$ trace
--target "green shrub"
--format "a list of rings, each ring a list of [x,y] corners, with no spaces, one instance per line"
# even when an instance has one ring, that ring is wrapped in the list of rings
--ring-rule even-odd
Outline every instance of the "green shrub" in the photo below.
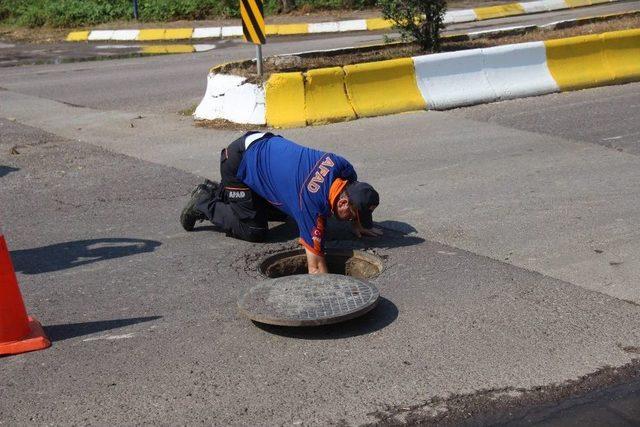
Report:
[[[133,20],[133,0],[0,0],[0,22],[32,27],[37,27],[46,25],[56,27],[69,27],[88,26],[118,20]],[[167,21],[184,19],[189,20],[220,18],[239,18],[239,0],[139,0],[139,19],[143,21]],[[376,0],[263,0],[265,15],[270,15],[299,8],[306,10],[325,9],[360,8],[374,6]]]
[[[394,28],[399,30],[403,38],[408,38],[416,40],[426,52],[437,52],[440,48],[440,30],[444,27],[443,23],[444,15],[446,11],[446,0],[378,0],[378,4],[381,9],[384,18],[390,20],[394,23]]]

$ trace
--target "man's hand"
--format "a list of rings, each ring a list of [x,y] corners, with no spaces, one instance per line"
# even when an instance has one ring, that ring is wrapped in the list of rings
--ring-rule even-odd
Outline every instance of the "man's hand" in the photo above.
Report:
[[[317,255],[310,251],[309,249],[305,248],[307,260],[308,268],[308,274],[327,274],[328,270],[325,257]]]
[[[364,228],[357,222],[352,222],[352,230],[356,237],[360,238],[363,236],[378,237],[383,235],[383,231],[379,228],[373,227],[369,229]]]

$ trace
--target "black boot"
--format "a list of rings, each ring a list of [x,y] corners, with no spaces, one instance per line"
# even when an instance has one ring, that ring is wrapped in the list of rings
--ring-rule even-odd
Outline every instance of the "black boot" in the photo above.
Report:
[[[205,179],[204,183],[202,184],[209,190],[212,195],[217,196],[219,191],[220,186],[217,182],[209,180],[210,179]]]
[[[207,185],[207,181],[212,184],[216,184],[208,180],[203,184],[198,185],[191,191],[190,199],[182,211],[180,217],[180,222],[183,228],[187,231],[192,231],[196,222],[205,220],[206,216],[196,207],[201,202],[212,198],[213,196],[212,186]]]

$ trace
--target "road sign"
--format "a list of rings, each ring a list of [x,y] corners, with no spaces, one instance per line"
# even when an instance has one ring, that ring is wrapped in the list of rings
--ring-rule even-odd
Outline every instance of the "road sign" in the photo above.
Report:
[[[243,32],[245,41],[248,41],[260,45],[265,43],[265,26],[263,14],[263,4],[261,0],[240,0],[240,9],[242,20]]]

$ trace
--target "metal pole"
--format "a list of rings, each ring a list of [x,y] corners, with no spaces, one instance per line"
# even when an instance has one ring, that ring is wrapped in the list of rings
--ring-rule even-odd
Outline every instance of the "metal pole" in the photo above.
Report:
[[[260,44],[256,44],[257,60],[257,72],[259,77],[262,77],[263,73],[262,60],[262,48]]]
[[[133,7],[134,17],[137,21],[139,17],[138,10],[138,0],[133,0]]]

